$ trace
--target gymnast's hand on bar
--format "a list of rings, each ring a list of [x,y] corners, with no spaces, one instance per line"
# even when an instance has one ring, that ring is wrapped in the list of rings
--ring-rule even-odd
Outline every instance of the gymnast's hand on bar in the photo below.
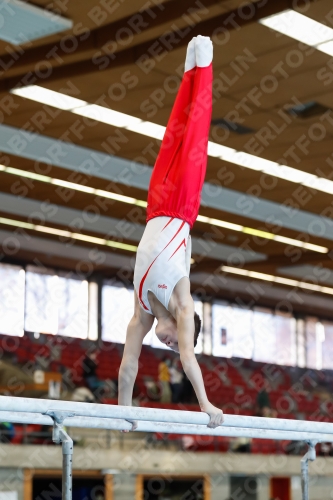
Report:
[[[136,430],[137,426],[138,428],[138,423],[137,421],[125,420],[128,422],[132,425],[132,428],[129,430],[122,430],[121,432],[125,433],[129,433],[128,432]]]
[[[209,428],[215,428],[223,424],[224,420],[223,412],[221,409],[217,408],[210,403],[209,402],[202,407],[202,411],[207,413],[210,417],[210,421],[208,425]]]

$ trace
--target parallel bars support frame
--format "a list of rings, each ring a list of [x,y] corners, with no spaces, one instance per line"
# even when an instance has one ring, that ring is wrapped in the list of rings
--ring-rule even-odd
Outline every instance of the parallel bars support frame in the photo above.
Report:
[[[64,422],[66,426],[117,430],[131,430],[132,425],[127,420],[138,420],[137,432],[155,432],[235,437],[239,436],[252,438],[306,441],[310,447],[301,461],[302,500],[309,500],[309,483],[308,460],[313,461],[316,457],[315,445],[319,442],[333,442],[333,423],[315,422],[230,415],[225,415],[225,420],[223,425],[215,429],[208,428],[209,417],[206,413],[120,406],[73,402],[10,397],[6,396],[0,396],[0,421],[26,424],[30,423],[46,425],[53,425],[53,441],[58,444],[62,443],[63,469],[62,496],[63,500],[72,500],[72,469],[73,441],[64,429]]]

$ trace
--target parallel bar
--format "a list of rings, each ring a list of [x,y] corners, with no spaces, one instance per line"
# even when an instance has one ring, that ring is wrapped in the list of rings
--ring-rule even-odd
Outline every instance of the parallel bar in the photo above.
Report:
[[[285,440],[308,441],[308,439],[326,442],[333,442],[333,434],[311,433],[300,432],[244,428],[221,426],[215,429],[211,429],[206,426],[191,424],[185,424],[165,423],[144,421],[140,421],[136,430],[138,432],[151,432],[214,436],[235,437],[244,437],[264,439]],[[73,423],[66,419],[65,424],[75,426],[79,420],[79,427],[90,427],[94,424],[94,427],[115,430],[131,430],[131,425],[127,421],[118,419],[97,419],[82,417],[73,417]]]
[[[18,423],[25,424],[48,425],[53,426],[54,420],[49,416],[36,413],[4,411],[0,411],[0,422]]]
[[[202,435],[233,437],[244,437],[264,439],[287,440],[308,441],[329,442],[333,442],[333,434],[301,432],[295,431],[287,431],[234,427],[224,425],[214,429],[209,428],[205,425],[168,423],[143,421],[139,421],[138,424],[137,432],[151,432]],[[93,417],[78,417],[65,418],[64,423],[65,427],[90,428],[116,430],[130,430],[132,425],[124,419],[113,419]],[[44,425],[52,425],[53,421],[50,416],[31,413],[0,411],[0,421],[19,423],[32,423]]]
[[[11,397],[3,396],[0,399],[0,410],[14,412],[21,412],[44,413],[49,410],[64,411],[69,411],[74,413],[78,416],[124,419],[142,421],[187,424],[191,424],[205,426],[209,423],[209,416],[205,413],[133,407],[127,407],[112,405],[105,405],[86,403],[82,403],[67,401],[60,401]],[[305,421],[231,415],[225,415],[225,421],[223,427],[234,427],[271,430],[290,431],[310,433],[321,433],[333,435],[333,423]]]

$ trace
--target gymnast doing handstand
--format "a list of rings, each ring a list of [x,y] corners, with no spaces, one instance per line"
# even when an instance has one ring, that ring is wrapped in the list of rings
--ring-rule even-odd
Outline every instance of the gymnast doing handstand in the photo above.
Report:
[[[128,326],[124,352],[119,372],[119,405],[130,406],[132,402],[133,387],[138,371],[138,362],[144,337],[151,330],[155,317],[158,323],[155,332],[160,341],[179,353],[183,368],[195,391],[201,410],[210,416],[209,427],[215,428],[223,423],[223,412],[211,404],[208,400],[201,371],[194,352],[201,326],[201,321],[194,309],[194,303],[191,295],[189,278],[191,254],[191,238],[189,234],[199,212],[201,193],[206,171],[208,139],[212,109],[212,64],[213,48],[211,40],[207,37],[199,36],[192,39],[187,48],[184,75],[172,111],[152,174],[148,191],[147,224],[137,251],[134,274],[135,302],[134,314]]]

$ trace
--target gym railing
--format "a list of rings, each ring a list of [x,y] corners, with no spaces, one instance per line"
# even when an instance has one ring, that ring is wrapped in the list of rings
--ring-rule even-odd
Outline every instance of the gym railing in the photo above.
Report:
[[[208,428],[209,418],[205,413],[182,411],[84,403],[66,401],[8,397],[2,396],[0,400],[0,422],[30,424],[53,425],[53,441],[62,445],[63,465],[62,498],[66,500],[72,500],[72,466],[73,442],[63,426],[69,427],[120,430],[132,430],[131,421],[138,421],[137,432],[152,432],[252,438],[281,440],[302,441],[308,443],[308,451],[301,460],[302,500],[309,500],[309,486],[308,462],[316,459],[315,444],[322,442],[328,442],[333,443],[333,423],[305,421],[230,415],[224,415],[224,425],[214,429]]]

